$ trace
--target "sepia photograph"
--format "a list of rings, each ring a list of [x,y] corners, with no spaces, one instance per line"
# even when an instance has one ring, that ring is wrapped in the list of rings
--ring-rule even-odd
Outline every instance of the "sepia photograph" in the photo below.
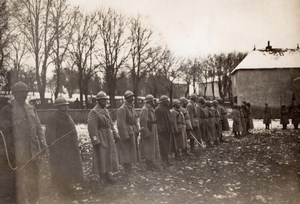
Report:
[[[0,204],[189,204],[300,204],[300,9],[300,0],[0,0]]]

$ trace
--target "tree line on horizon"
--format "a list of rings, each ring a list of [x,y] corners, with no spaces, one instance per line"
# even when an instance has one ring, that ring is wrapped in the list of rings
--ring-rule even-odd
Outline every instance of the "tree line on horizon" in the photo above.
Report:
[[[174,86],[176,80],[185,81],[187,85],[185,95],[190,94],[189,86],[193,87],[193,93],[198,83],[202,83],[206,88],[209,81],[217,81],[220,97],[232,99],[230,73],[245,57],[246,53],[237,52],[212,54],[202,57],[182,58],[174,54],[163,41],[158,33],[154,33],[146,19],[141,16],[129,17],[111,8],[100,8],[93,12],[87,13],[82,12],[79,7],[72,7],[67,0],[0,0],[0,84],[3,91],[9,92],[11,85],[17,81],[23,81],[29,85],[30,90],[39,92],[43,104],[46,89],[50,89],[54,94],[55,98],[62,92],[64,87],[70,96],[78,90],[80,94],[80,102],[87,101],[90,94],[94,94],[103,89],[110,97],[110,104],[115,107],[115,96],[130,88],[137,97],[143,91],[152,94],[156,97],[166,93],[172,100],[174,93]],[[216,92],[213,84],[212,93]],[[53,73],[49,76],[50,69]]]

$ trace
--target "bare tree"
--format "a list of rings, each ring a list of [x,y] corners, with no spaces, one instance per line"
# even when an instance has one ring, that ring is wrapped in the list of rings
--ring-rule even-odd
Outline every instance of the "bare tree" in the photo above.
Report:
[[[81,13],[77,13],[77,21],[74,32],[72,44],[70,51],[72,60],[78,71],[78,85],[80,92],[80,101],[83,105],[83,94],[85,97],[85,101],[88,102],[89,89],[88,87],[90,78],[97,72],[98,65],[95,64],[93,60],[96,54],[96,45],[97,39],[99,32],[99,28],[97,25],[97,17],[96,13],[88,15],[84,15]]]
[[[29,51],[33,55],[35,64],[35,71],[37,84],[42,104],[43,102],[44,104],[46,85],[47,83],[46,78],[47,70],[50,63],[50,57],[55,38],[55,33],[53,29],[53,26],[50,20],[50,11],[54,0],[15,0],[15,5],[18,9],[17,13],[16,18],[19,24],[19,32],[23,34],[26,38]]]
[[[53,54],[52,56],[55,66],[56,83],[54,95],[56,99],[62,87],[62,68],[64,60],[66,57],[72,37],[74,28],[77,18],[78,13],[77,9],[71,10],[69,5],[67,4],[67,0],[54,0],[50,11],[51,23],[53,24],[54,34],[54,39],[55,41],[53,47]]]
[[[148,57],[146,61],[147,70],[150,70],[148,71],[147,72],[147,81],[146,85],[149,90],[150,94],[151,94],[155,97],[157,97],[159,93],[159,89],[160,87],[158,82],[159,80],[159,65],[161,61],[161,56],[163,51],[161,47],[159,46],[157,47],[153,47],[149,50],[148,55]]]
[[[98,24],[100,36],[100,42],[103,48],[100,50],[100,54],[98,60],[102,69],[104,77],[104,82],[106,85],[108,94],[110,97],[110,103],[112,107],[116,108],[115,98],[116,86],[120,71],[125,65],[128,59],[129,54],[128,43],[128,36],[126,33],[126,29],[127,19],[122,15],[111,9],[100,11],[99,10],[98,15],[99,20]]]
[[[64,68],[63,74],[63,78],[64,80],[62,82],[63,85],[67,90],[69,97],[70,98],[72,98],[72,96],[77,88],[78,88],[78,73],[75,67],[76,66],[69,66],[69,68]]]
[[[208,59],[198,59],[200,68],[199,70],[199,74],[198,81],[199,82],[204,86],[204,94],[203,92],[204,97],[206,97],[207,89],[208,85],[209,75],[210,68]]]
[[[162,54],[160,64],[160,71],[167,81],[166,88],[168,92],[171,101],[172,103],[174,88],[174,82],[175,80],[178,76],[179,72],[177,72],[178,67],[177,66],[178,61],[174,55],[170,50],[166,48]]]
[[[25,62],[28,57],[28,50],[26,47],[26,40],[24,36],[22,35],[16,35],[14,38],[14,39],[11,44],[10,52],[10,56],[9,57],[10,61],[9,65],[11,70],[12,70],[12,83],[14,83],[20,80],[21,71],[26,69],[28,66]]]
[[[135,104],[137,104],[137,97],[139,93],[140,82],[142,78],[146,76],[147,70],[147,66],[146,62],[148,57],[151,50],[151,42],[152,30],[146,27],[143,27],[141,20],[139,16],[136,18],[131,19],[130,24],[130,36],[129,38],[131,46],[130,52],[131,60],[131,76],[133,87],[133,91],[135,98]]]
[[[9,58],[9,48],[10,44],[12,41],[12,29],[10,25],[11,23],[11,19],[12,9],[7,0],[0,0],[0,78],[3,80],[0,80],[0,87],[4,87],[5,91],[10,91],[11,74],[10,74],[8,65],[10,64],[8,62]]]

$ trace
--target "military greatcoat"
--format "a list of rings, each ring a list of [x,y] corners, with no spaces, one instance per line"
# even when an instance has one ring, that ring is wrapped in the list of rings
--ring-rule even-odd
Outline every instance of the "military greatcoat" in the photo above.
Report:
[[[270,124],[271,122],[271,111],[270,107],[266,107],[268,108],[264,108],[263,115],[263,123],[266,124]]]
[[[174,132],[174,128],[172,122],[172,117],[169,109],[167,105],[163,104],[159,104],[157,108],[156,106],[155,112],[157,120],[157,127],[158,131],[159,141],[161,156],[163,160],[166,159],[167,155],[171,153],[171,152],[175,152],[176,148],[176,144]]]
[[[145,104],[142,109],[140,115],[141,136],[141,150],[142,158],[153,161],[160,161],[160,155],[159,144],[157,128],[156,121],[155,111],[153,107],[149,104]]]
[[[118,109],[117,114],[117,124],[118,130],[120,137],[120,163],[134,163],[138,162],[139,156],[138,136],[139,132],[139,128],[137,118],[138,120],[138,116],[132,104],[126,102]]]
[[[180,109],[173,108],[172,110],[171,108],[171,114],[174,127],[175,133],[175,137],[178,150],[179,149],[186,149],[187,147],[187,143],[184,136],[185,126],[185,119],[183,114],[180,110]]]
[[[105,173],[114,171],[118,171],[118,156],[115,141],[119,141],[119,136],[113,124],[113,122],[109,115],[108,109],[101,108],[98,104],[89,112],[88,119],[88,129],[91,140],[93,146],[94,158],[94,163],[96,172],[101,173]]]
[[[289,124],[289,112],[287,108],[282,107],[281,110],[280,120],[280,124],[286,125]]]
[[[6,106],[1,109],[0,118],[1,130],[9,143],[9,147],[11,154],[11,158],[14,166],[20,167],[23,165],[39,152],[40,150],[46,146],[46,144],[43,130],[36,111],[34,107],[26,103],[25,104],[21,104],[14,100],[12,103]],[[39,177],[38,164],[37,160],[34,160],[29,163],[21,170],[17,170],[15,173],[15,178],[11,177],[9,178],[16,179],[16,190],[18,194],[17,198],[18,202],[22,202],[26,199],[33,200],[37,199],[38,195],[38,187]],[[1,181],[0,184],[6,184]],[[12,174],[7,175],[12,177]]]
[[[239,109],[234,109],[232,113],[233,125],[233,132],[240,132],[244,129],[242,129],[242,124],[241,117]]]
[[[74,122],[67,112],[56,111],[47,121],[45,136],[46,136],[47,145],[51,145],[55,140],[60,139],[52,145],[49,149],[50,157],[50,166],[51,176],[52,182],[56,185],[64,185],[66,184],[71,186],[79,182],[83,181],[83,174],[81,158],[78,143],[78,137]]]
[[[229,131],[230,129],[228,120],[227,115],[227,113],[225,107],[220,105],[219,107],[221,115],[222,131]]]
[[[198,110],[199,120],[199,131],[201,132],[201,136],[202,140],[206,142],[207,144],[207,142],[212,140],[211,137],[211,136],[208,131],[208,112],[205,108],[200,105],[199,106]]]
[[[214,112],[212,108],[209,108],[207,109],[208,113],[208,127],[210,138],[213,140],[211,141],[215,141],[217,140],[216,136],[216,132],[215,119]]]

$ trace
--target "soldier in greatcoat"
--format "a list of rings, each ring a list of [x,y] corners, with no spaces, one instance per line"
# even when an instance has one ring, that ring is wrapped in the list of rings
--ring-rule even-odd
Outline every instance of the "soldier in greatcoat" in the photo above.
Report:
[[[120,138],[115,127],[107,109],[106,109],[108,97],[105,92],[101,91],[96,95],[97,105],[89,112],[88,119],[88,130],[92,145],[93,146],[94,164],[95,169],[104,183],[110,184],[115,182],[110,176],[109,172],[117,172],[119,169],[119,164],[117,151],[116,147],[116,143],[120,140]]]
[[[233,130],[232,130],[234,134],[234,137],[238,138],[241,137],[242,127],[242,125],[240,112],[239,108],[240,109],[239,105],[235,104],[233,107],[232,117],[233,123]]]
[[[300,104],[293,106],[292,111],[292,124],[294,125],[294,129],[298,129],[298,125],[300,121]]]
[[[215,125],[214,112],[212,109],[212,102],[210,101],[206,101],[206,109],[208,113],[208,129],[209,135],[211,139],[211,144],[216,144],[217,142]]]
[[[166,95],[162,95],[159,100],[159,105],[156,107],[155,112],[157,120],[156,124],[157,124],[158,133],[161,158],[164,165],[168,166],[172,165],[172,164],[169,159],[171,153],[175,153],[176,149],[176,144],[174,132],[174,128],[173,126],[171,113],[169,107],[169,99]]]
[[[249,123],[248,126],[249,130],[250,130],[254,129],[254,125],[253,120],[252,111],[251,104],[248,102],[246,106],[247,106],[247,108],[248,122]]]
[[[284,105],[281,106],[280,117],[280,124],[284,125],[283,126],[283,128],[281,129],[286,129],[288,124],[289,124],[289,112],[286,106]]]
[[[119,134],[121,139],[120,144],[120,162],[123,166],[126,173],[129,174],[132,172],[132,165],[138,162],[139,158],[139,148],[138,137],[139,135],[138,116],[133,105],[134,101],[134,94],[130,91],[126,91],[124,95],[125,103],[117,110],[117,125]]]
[[[184,116],[185,120],[185,124],[183,126],[183,131],[184,139],[186,146],[182,151],[183,155],[189,156],[191,155],[188,151],[188,139],[187,132],[193,129],[192,128],[192,127],[189,114],[186,108],[187,108],[188,101],[187,98],[183,97],[180,98],[181,105],[180,109]]]
[[[213,103],[213,105],[212,109],[214,113],[215,129],[216,131],[215,132],[217,140],[221,142],[222,138],[221,135],[222,137],[222,132],[221,119],[221,115],[218,105],[219,105],[217,100],[213,100],[212,105]]]
[[[270,129],[269,124],[270,126],[271,122],[272,115],[270,107],[269,108],[268,103],[265,103],[265,107],[263,111],[263,123],[265,124],[266,128],[266,129]]]
[[[140,113],[141,138],[141,150],[142,158],[144,158],[146,163],[146,168],[151,171],[155,171],[158,170],[157,165],[160,161],[160,153],[158,135],[156,122],[155,108],[154,110],[155,103],[155,99],[152,94],[148,94],[145,98],[145,103]]]
[[[197,96],[196,94],[192,94],[190,97],[190,100],[187,106],[187,110],[189,114],[192,127],[192,130],[188,131],[188,137],[190,140],[190,146],[191,152],[195,152],[195,141],[194,137],[196,137],[197,138],[199,134],[198,135],[199,123],[199,117],[198,117],[196,108]]]
[[[47,143],[49,147],[50,170],[51,174],[51,179],[53,184],[59,195],[64,202],[72,201],[74,198],[74,185],[83,181],[83,174],[81,158],[78,143],[78,137],[74,122],[68,113],[68,102],[61,96],[56,99],[55,104],[57,110],[54,114],[49,117],[46,125],[46,129],[45,134]]]
[[[204,142],[205,142],[206,146],[210,147],[212,139],[210,134],[208,130],[208,119],[209,121],[208,115],[208,111],[205,107],[205,103],[206,103],[205,99],[203,97],[199,97],[199,107],[198,111],[199,119],[199,131],[201,131],[201,135]]]
[[[6,186],[10,186],[12,191],[10,197],[11,203],[15,202],[20,203],[37,203],[39,199],[39,190],[38,186],[39,180],[39,158],[32,160],[31,159],[39,153],[46,145],[44,134],[41,125],[40,121],[35,108],[27,103],[26,100],[28,92],[28,86],[22,82],[18,82],[12,86],[12,92],[14,96],[12,103],[2,108],[0,114],[0,128],[9,144],[8,147],[11,153],[12,167],[18,167],[18,169],[14,172],[9,171],[5,179],[9,179],[10,184],[0,181],[1,189],[3,190],[2,185]],[[0,166],[4,168],[9,165],[6,162],[5,166]]]
[[[181,150],[186,149],[187,145],[184,135],[185,125],[185,120],[184,115],[181,111],[180,107],[181,105],[179,100],[178,99],[174,99],[172,104],[173,108],[171,110],[171,114],[174,128],[175,136],[176,141],[177,149],[175,153],[175,159],[177,160],[181,160],[180,150],[181,151],[183,151]]]
[[[243,129],[242,134],[243,136],[247,135],[248,131],[248,118],[245,104],[243,103],[240,108],[241,119],[242,123],[242,127]]]
[[[228,120],[227,116],[227,112],[223,104],[224,104],[222,99],[218,99],[219,104],[219,108],[221,115],[221,121],[222,127],[222,131],[229,131],[230,129]]]

